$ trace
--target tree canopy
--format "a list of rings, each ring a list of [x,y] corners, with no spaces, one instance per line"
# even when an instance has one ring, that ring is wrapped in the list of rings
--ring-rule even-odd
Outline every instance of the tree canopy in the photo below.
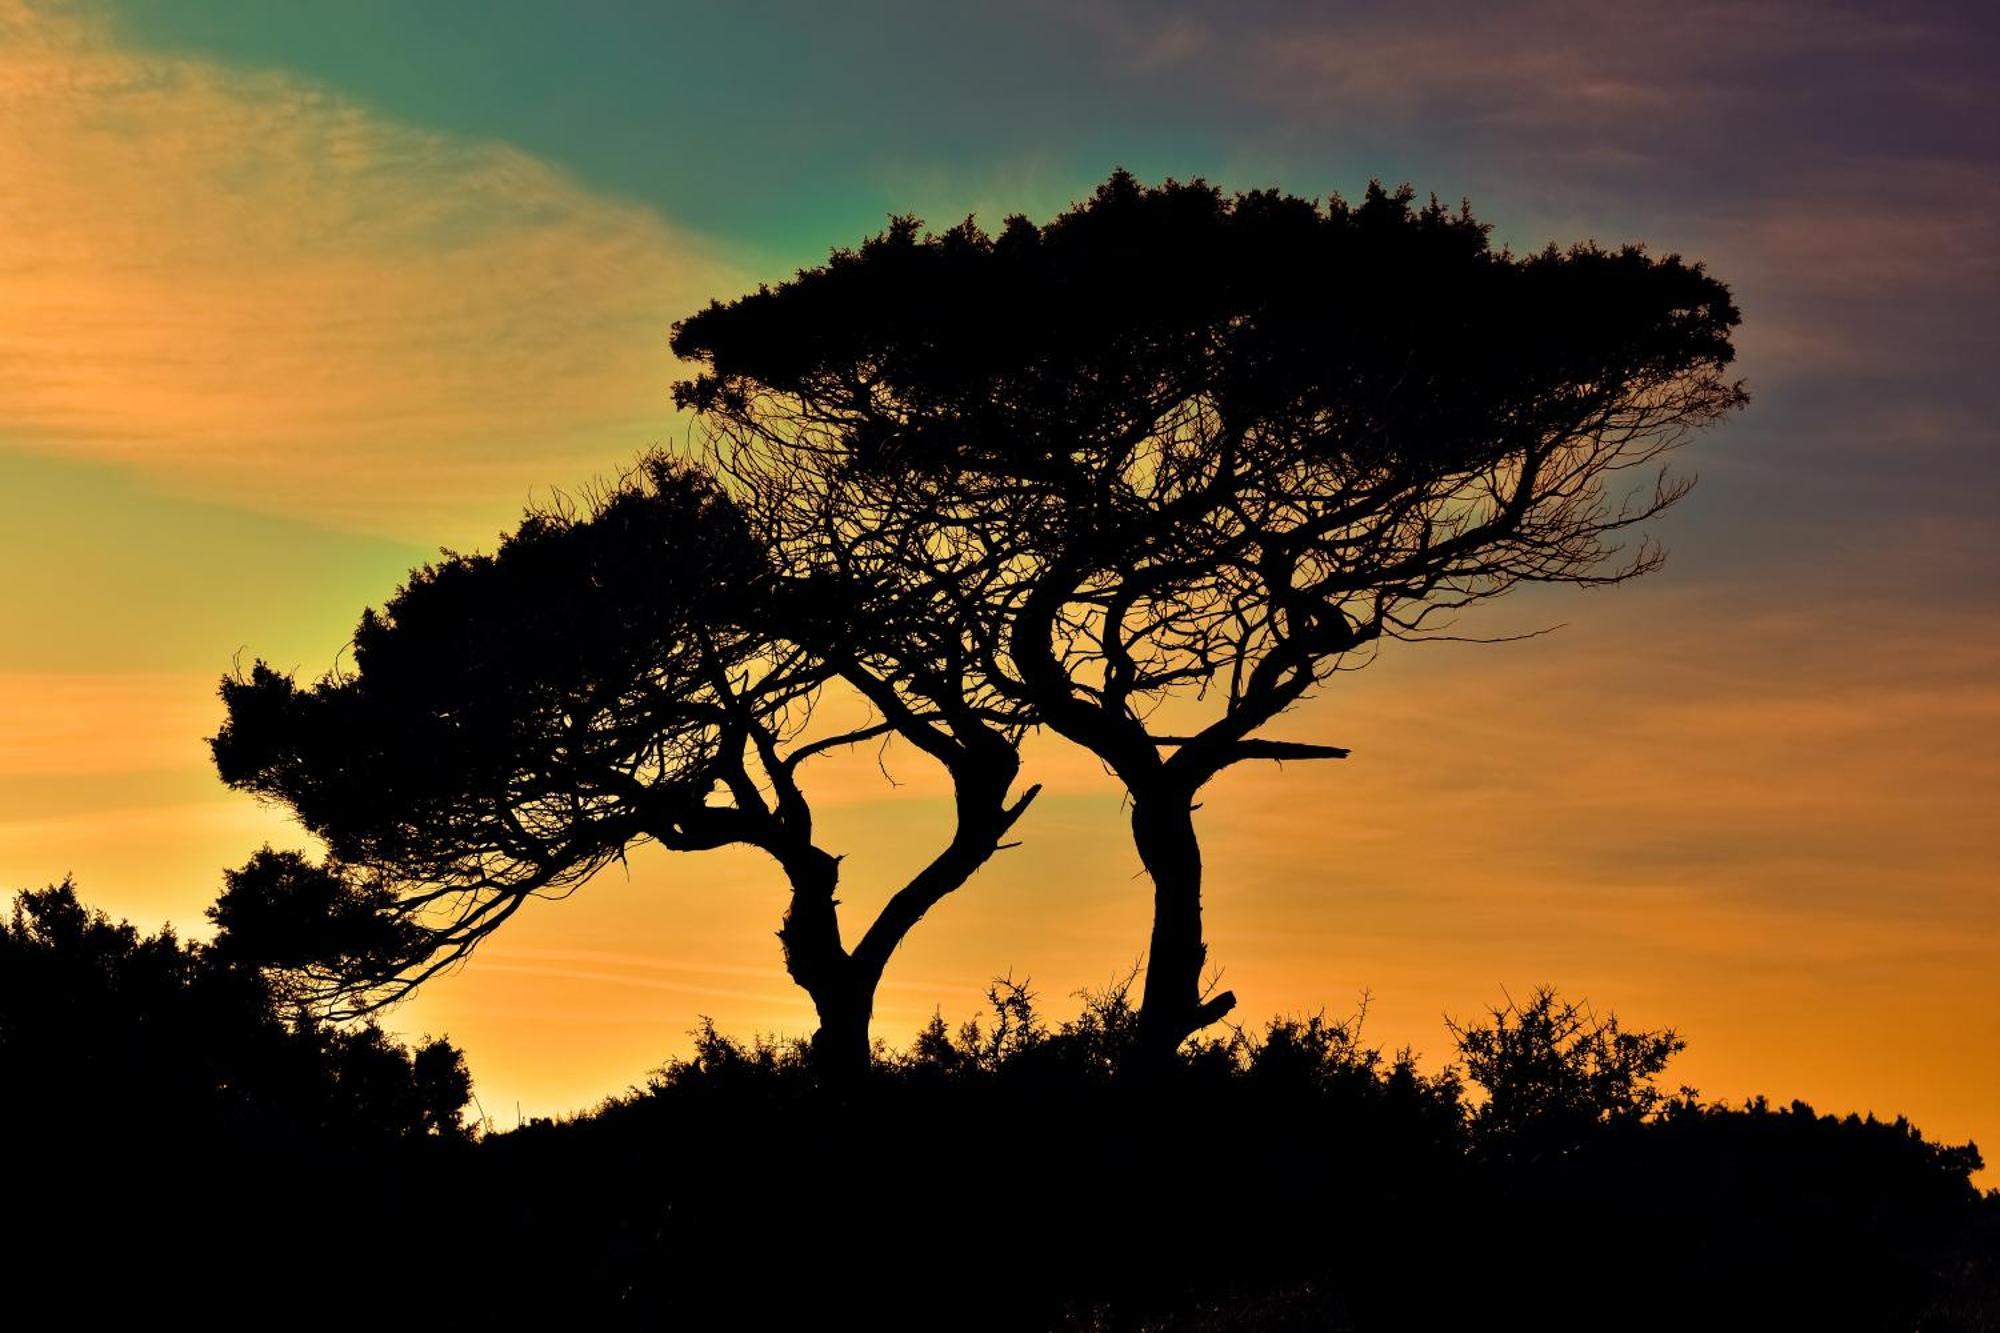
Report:
[[[229,717],[212,745],[224,781],[281,801],[328,844],[335,867],[317,878],[264,876],[223,899],[247,946],[282,954],[310,934],[329,951],[303,968],[329,998],[363,1010],[401,994],[465,955],[532,897],[567,894],[640,841],[688,852],[741,844],[763,849],[783,868],[793,892],[781,936],[789,972],[813,997],[840,1062],[865,1062],[872,994],[890,954],[919,918],[993,854],[1034,793],[1012,796],[1018,732],[970,713],[956,692],[934,704],[881,623],[893,604],[847,578],[799,578],[718,484],[700,471],[656,455],[589,502],[531,513],[492,555],[453,555],[415,572],[382,612],[367,611],[354,637],[353,666],[305,687],[260,662],[221,686]],[[818,845],[799,770],[812,757],[865,739],[902,735],[950,771],[958,816],[951,841],[890,900],[851,949],[841,939],[835,896],[840,857]],[[867,720],[829,723],[816,704],[834,681],[851,683],[876,710]],[[371,914],[378,922],[354,948],[344,943]],[[287,923],[320,916],[311,932]]]
[[[756,597],[761,560],[731,507],[694,473],[661,473],[655,486],[614,493],[588,517],[557,511],[529,515],[492,555],[454,556],[416,570],[383,611],[365,610],[353,639],[353,664],[304,689],[262,662],[221,686],[228,716],[212,747],[223,780],[284,801],[344,866],[366,867],[381,879],[388,902],[412,928],[400,941],[433,969],[449,963],[532,894],[565,890],[588,878],[642,834],[691,849],[730,842],[740,816],[704,804],[730,740],[783,729],[785,712],[818,682],[782,661],[766,662],[749,690],[734,684],[768,646],[715,614],[724,596]]]
[[[1121,171],[1090,199],[1042,226],[1015,216],[994,236],[970,221],[934,234],[910,218],[790,281],[706,309],[675,326],[674,351],[699,368],[675,396],[707,421],[723,470],[828,545],[902,570],[984,688],[1099,756],[1130,789],[1135,842],[1156,889],[1143,1013],[1163,1050],[1228,1010],[1232,996],[1205,996],[1194,795],[1214,774],[1244,759],[1342,757],[1340,747],[1272,741],[1258,730],[1340,670],[1364,662],[1383,639],[1433,637],[1464,609],[1526,583],[1612,583],[1656,568],[1659,549],[1626,535],[1679,498],[1687,487],[1658,468],[1662,454],[1746,400],[1727,373],[1738,314],[1722,284],[1680,257],[1586,245],[1519,255],[1494,247],[1473,215],[1372,186],[1358,204],[1260,191],[1230,197],[1200,181],[1146,187]],[[1149,721],[1166,697],[1199,699],[1205,721],[1164,733]]]

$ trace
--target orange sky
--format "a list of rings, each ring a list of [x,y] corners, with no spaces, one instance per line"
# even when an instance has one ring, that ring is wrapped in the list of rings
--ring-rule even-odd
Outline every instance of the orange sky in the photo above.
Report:
[[[1799,470],[1812,375],[1851,386],[1913,354],[1911,339],[1869,339],[1869,312],[1949,290],[1932,259],[1955,256],[1959,284],[1992,284],[1984,237],[1942,204],[1908,217],[1881,199],[1857,202],[1846,241],[1792,213],[1723,211],[1677,224],[1746,295],[1745,368],[1759,401],[1688,455],[1704,482],[1660,530],[1679,555],[1662,574],[1617,590],[1517,598],[1475,629],[1566,628],[1522,643],[1396,649],[1283,720],[1282,734],[1354,747],[1345,763],[1237,769],[1205,798],[1211,951],[1248,1017],[1370,1001],[1369,1038],[1444,1057],[1444,1020],[1548,981],[1642,1026],[1675,1025],[1691,1043],[1672,1073],[1714,1096],[1804,1097],[1824,1109],[1907,1114],[1934,1137],[2000,1146],[2000,878],[1994,870],[2000,767],[2000,615],[1992,598],[1993,526],[1917,487],[1983,496],[1966,451],[1991,446],[1991,425],[1903,369],[1907,392],[1854,407]],[[136,48],[90,7],[0,6],[0,493],[10,497],[0,560],[0,888],[75,876],[85,897],[119,915],[196,930],[221,873],[262,843],[303,845],[281,814],[222,790],[206,766],[216,679],[240,651],[315,675],[333,662],[359,611],[438,545],[486,545],[538,488],[579,485],[685,429],[667,407],[666,324],[785,267],[503,140],[418,124],[287,70]],[[484,1111],[496,1122],[584,1107],[645,1077],[706,1013],[728,1031],[806,1032],[812,1011],[777,963],[781,878],[749,851],[676,857],[648,850],[563,903],[537,906],[388,1020],[403,1033],[446,1032],[468,1050]],[[1112,783],[1073,750],[1038,740],[1027,776],[1047,784],[1012,850],[917,929],[888,972],[876,1031],[901,1042],[937,1007],[962,1019],[993,975],[1029,976],[1055,1016],[1135,962],[1149,907]],[[934,848],[943,824],[938,785],[918,755],[889,752],[890,789],[870,753],[822,762],[813,777],[828,845],[845,853],[850,922]],[[1051,185],[989,172],[963,187],[910,170],[920,192],[1045,209]],[[1935,161],[1911,179],[1937,201],[1966,179]],[[1577,195],[1534,216],[1590,214]],[[1858,233],[1870,258],[1841,267]]]

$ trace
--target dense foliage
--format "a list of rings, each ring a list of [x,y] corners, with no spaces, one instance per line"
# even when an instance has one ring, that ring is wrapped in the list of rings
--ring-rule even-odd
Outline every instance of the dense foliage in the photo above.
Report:
[[[761,556],[732,509],[701,476],[663,468],[645,482],[617,488],[581,513],[561,506],[529,514],[492,555],[451,555],[414,571],[383,610],[365,610],[354,636],[352,666],[304,687],[262,662],[221,684],[228,719],[212,743],[219,775],[228,783],[282,803],[330,847],[336,863],[362,872],[391,928],[371,951],[341,950],[338,931],[318,930],[330,952],[298,960],[324,992],[399,993],[454,961],[531,895],[579,885],[643,835],[671,845],[716,846],[732,839],[728,814],[705,806],[738,731],[773,727],[822,677],[786,669],[762,671],[756,690],[733,696],[728,682],[750,669],[768,645],[720,611],[725,601],[740,609],[757,599]],[[260,876],[231,895],[239,909],[256,914],[256,887],[286,888]]]
[[[664,1325],[719,1312],[750,1327],[837,1313],[877,1326],[1084,1330],[1775,1327],[1979,1329],[2000,1309],[2000,1195],[1983,1199],[1968,1182],[1977,1151],[1931,1144],[1906,1122],[1820,1115],[1804,1104],[1724,1106],[1656,1086],[1679,1038],[1592,1019],[1547,990],[1458,1030],[1465,1068],[1425,1074],[1410,1051],[1386,1055],[1363,1042],[1358,1023],[1293,1017],[1184,1048],[1170,1080],[1128,1072],[1138,1022],[1123,985],[1089,998],[1079,1018],[1047,1030],[1021,988],[995,988],[993,1022],[952,1030],[939,1019],[904,1053],[884,1053],[872,1084],[829,1099],[802,1044],[734,1042],[704,1027],[692,1057],[669,1064],[647,1087],[570,1123],[542,1123],[488,1141],[493,1186],[523,1228],[539,1216],[596,1215],[605,1229],[550,1238],[552,1264],[516,1290]]]
[[[149,936],[86,906],[68,883],[16,896],[10,919],[0,923],[0,1069],[11,1092],[0,1114],[16,1133],[33,1124],[41,1133],[171,1144],[182,1150],[249,1143],[312,1146],[461,1133],[460,1116],[471,1092],[462,1054],[442,1039],[407,1050],[374,1026],[328,1027],[287,1003],[281,980],[218,949],[180,940],[170,928]]]
[[[380,1293],[380,1278],[359,1264],[350,1278],[332,1258],[380,1231],[397,1189],[442,1158],[471,1146],[460,1117],[471,1093],[462,1053],[442,1039],[407,1048],[373,1025],[336,1027],[318,1023],[291,1003],[284,976],[163,930],[150,936],[87,907],[67,883],[20,894],[0,928],[0,1200],[0,1241],[8,1306],[30,1311],[39,1297],[79,1322],[120,1312],[283,1310],[318,1282]]]

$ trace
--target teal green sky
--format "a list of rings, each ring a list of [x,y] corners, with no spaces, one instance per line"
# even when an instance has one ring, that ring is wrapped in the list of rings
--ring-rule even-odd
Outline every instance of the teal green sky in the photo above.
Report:
[[[1064,204],[1116,162],[1149,174],[1211,172],[1236,164],[1250,138],[1274,149],[1286,137],[1213,122],[1214,109],[1138,72],[1119,73],[1105,38],[1063,17],[1064,7],[903,4],[600,4],[573,8],[516,0],[499,3],[187,4],[142,2],[115,6],[121,30],[141,43],[296,70],[395,116],[463,134],[497,137],[562,163],[595,188],[629,196],[779,266],[814,260],[834,241],[878,229],[886,213],[993,203],[1038,211]],[[1356,175],[1356,163],[1319,151],[1309,164],[1326,188]]]

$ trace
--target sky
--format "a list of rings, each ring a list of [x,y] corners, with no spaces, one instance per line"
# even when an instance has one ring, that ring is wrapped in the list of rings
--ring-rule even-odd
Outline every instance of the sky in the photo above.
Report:
[[[223,789],[207,763],[220,674],[257,656],[314,678],[337,661],[359,615],[438,549],[489,549],[526,504],[578,488],[690,430],[670,404],[672,322],[879,231],[890,215],[1047,218],[1122,165],[1141,176],[1355,197],[1373,177],[1471,204],[1505,244],[1636,241],[1701,260],[1737,294],[1749,408],[1680,455],[1700,484],[1654,530],[1672,553],[1664,571],[1613,590],[1522,593],[1492,607],[1480,631],[1559,630],[1518,643],[1399,646],[1291,713],[1275,733],[1353,747],[1345,763],[1235,770],[1203,798],[1210,950],[1246,1017],[1365,1007],[1368,1040],[1447,1058],[1445,1024],[1544,983],[1690,1042],[1671,1074],[1706,1093],[1908,1116],[1932,1137],[2000,1146],[2000,862],[2000,12],[1983,3],[1255,3],[735,4],[181,0],[0,0],[0,891],[74,878],[87,901],[198,936],[222,873],[261,845],[310,846],[283,813]],[[587,1108],[684,1050],[701,1015],[732,1032],[809,1032],[812,1008],[778,964],[782,879],[754,854],[649,851],[560,903],[538,904],[386,1021],[463,1045],[491,1123]],[[1028,977],[1053,1016],[1134,966],[1150,909],[1113,784],[1060,741],[1034,741],[1029,774],[1047,785],[1010,851],[922,923],[888,970],[875,1031],[900,1043],[936,1010],[967,1018],[992,976]],[[845,852],[848,912],[868,909],[944,837],[943,789],[915,754],[828,760],[812,777],[826,843]]]

